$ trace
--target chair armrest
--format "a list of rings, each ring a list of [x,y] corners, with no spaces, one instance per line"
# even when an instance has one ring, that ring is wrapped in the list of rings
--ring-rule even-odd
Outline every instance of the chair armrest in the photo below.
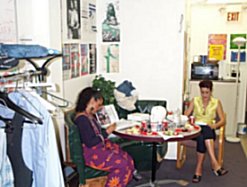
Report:
[[[224,148],[224,143],[225,139],[224,141],[225,135],[225,125],[221,126],[219,129],[218,144],[218,159],[217,159],[219,164],[220,164],[221,167],[223,164]]]

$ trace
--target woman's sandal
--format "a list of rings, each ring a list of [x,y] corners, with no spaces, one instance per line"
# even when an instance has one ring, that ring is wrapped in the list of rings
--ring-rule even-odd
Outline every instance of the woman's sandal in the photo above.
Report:
[[[225,168],[221,168],[217,170],[213,170],[214,174],[217,176],[222,176],[228,173],[228,170],[223,169]]]
[[[195,183],[199,183],[201,180],[201,176],[195,174],[193,177],[192,182]]]

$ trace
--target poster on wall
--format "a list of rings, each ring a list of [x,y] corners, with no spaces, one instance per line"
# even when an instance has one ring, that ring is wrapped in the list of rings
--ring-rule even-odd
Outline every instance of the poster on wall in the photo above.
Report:
[[[233,43],[233,40],[238,37],[242,37],[246,39],[246,34],[231,34],[230,37],[230,49],[238,49],[238,46],[237,45]],[[241,49],[246,49],[246,44],[244,44],[244,45],[239,48]]]
[[[16,20],[16,16],[15,11],[16,13],[15,6],[15,0],[1,0],[0,13],[0,43],[16,43],[17,41],[17,35]]]
[[[81,76],[89,74],[88,73],[88,45],[86,44],[81,44]]]
[[[97,60],[96,62],[97,57],[96,44],[89,44],[89,73],[92,74],[96,73],[97,69],[96,70],[97,66]]]
[[[227,34],[209,34],[208,39],[208,59],[211,60],[218,60],[216,61],[225,60],[226,58],[226,54],[227,38]]]
[[[62,65],[63,69],[63,80],[68,80],[70,77],[70,44],[64,44],[63,47],[63,67]]]
[[[67,0],[67,39],[80,39],[81,37],[81,29],[80,12],[80,0]]]
[[[238,62],[238,51],[231,51],[231,62]],[[241,51],[240,54],[240,62],[244,62],[242,63],[246,62],[246,52],[245,51]]]
[[[109,44],[105,45],[102,45],[101,50],[101,62],[103,62],[102,65],[102,72],[105,73],[118,73],[119,71],[119,45],[117,44]]]
[[[96,19],[96,0],[83,0],[82,3],[82,13],[81,17],[82,27],[82,41],[86,42],[90,42],[95,43],[96,41],[97,24]]]
[[[70,47],[70,60],[71,64],[70,62],[71,68],[71,78],[75,78],[80,76],[80,65],[79,50],[79,45],[77,44],[71,44]]]
[[[119,12],[119,0],[104,0],[103,7],[103,13],[102,30],[102,38],[103,42],[119,42],[120,40],[120,31]]]

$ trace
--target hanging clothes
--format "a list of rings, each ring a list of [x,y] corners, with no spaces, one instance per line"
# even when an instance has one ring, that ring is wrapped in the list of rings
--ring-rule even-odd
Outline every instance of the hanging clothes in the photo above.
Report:
[[[20,187],[31,187],[32,185],[32,180],[33,182],[32,176],[33,172],[27,167],[23,159],[22,148],[22,144],[21,146],[22,141],[22,137],[23,127],[22,129],[24,119],[22,115],[15,113],[12,122],[11,127],[12,125],[12,129],[7,132],[7,153],[10,159],[13,168],[14,178],[14,185]]]
[[[26,165],[33,173],[32,177],[33,179],[32,187],[64,187],[64,183],[60,160],[58,152],[55,134],[54,126],[50,115],[47,110],[36,97],[27,92],[23,91],[9,93],[8,97],[17,105],[26,111],[42,119],[43,124],[41,125],[29,123],[23,123],[22,146],[21,144],[23,158]],[[0,111],[1,112],[5,113],[6,116],[11,116],[10,112],[3,111]]]
[[[46,57],[50,55],[54,55],[59,54],[61,53],[57,50],[53,49],[49,49],[43,46],[39,45],[34,45],[28,44],[30,45],[22,44],[6,44],[0,43],[0,56],[4,57],[15,58],[38,58]]]
[[[9,159],[7,155],[6,141],[6,133],[5,133],[3,128],[1,129],[0,130],[0,165],[0,186],[3,187],[14,187],[14,179],[13,174],[12,167],[10,163]],[[1,127],[1,123],[0,125]]]

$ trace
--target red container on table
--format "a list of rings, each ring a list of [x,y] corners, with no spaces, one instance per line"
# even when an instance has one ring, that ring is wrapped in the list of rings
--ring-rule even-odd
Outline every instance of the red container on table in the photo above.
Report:
[[[168,121],[164,120],[165,121],[162,121],[163,130],[167,130],[168,128]]]
[[[190,124],[193,125],[195,124],[195,117],[194,116],[190,116],[189,120],[190,118]]]

